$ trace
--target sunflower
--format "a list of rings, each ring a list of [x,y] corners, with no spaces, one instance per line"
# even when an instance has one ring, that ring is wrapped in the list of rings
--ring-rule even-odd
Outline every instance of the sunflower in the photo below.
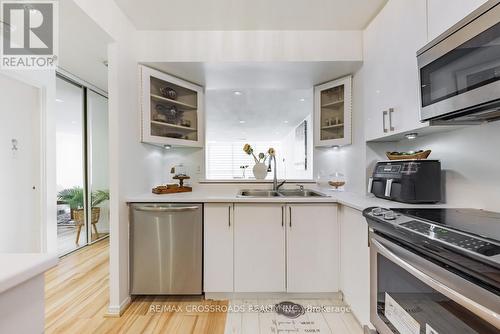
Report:
[[[243,151],[249,155],[253,153],[253,149],[252,148],[249,144],[245,144],[243,148]]]

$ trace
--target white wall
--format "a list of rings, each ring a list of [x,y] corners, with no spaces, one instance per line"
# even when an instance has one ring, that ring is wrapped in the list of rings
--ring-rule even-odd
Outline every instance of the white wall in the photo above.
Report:
[[[500,136],[500,121],[487,124],[468,127],[454,131],[426,136],[411,141],[407,140],[392,144],[386,144],[386,148],[374,149],[382,155],[386,149],[390,150],[401,151],[425,149],[432,149],[431,159],[440,159],[446,180],[445,199],[446,203],[456,207],[465,207],[478,208],[500,212],[500,156],[499,152]]]
[[[0,222],[0,252],[37,252],[41,251],[42,237],[41,231],[42,223],[40,215],[40,185],[41,165],[39,139],[40,135],[41,106],[40,93],[38,88],[0,74],[0,90],[2,94],[0,101],[0,209],[2,215]],[[17,150],[13,150],[12,139],[18,140]]]
[[[138,56],[141,62],[214,62],[291,61],[361,61],[363,56],[362,39],[362,31],[137,31],[134,35]]]

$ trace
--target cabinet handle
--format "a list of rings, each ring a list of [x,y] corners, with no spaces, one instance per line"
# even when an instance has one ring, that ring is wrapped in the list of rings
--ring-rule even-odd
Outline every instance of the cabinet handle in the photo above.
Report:
[[[382,114],[383,114],[383,132],[385,133],[389,132],[388,131],[386,127],[386,123],[385,121],[387,114],[388,116],[388,111],[386,110],[384,110]]]
[[[229,205],[228,208],[228,224],[230,228],[231,226],[231,205]]]
[[[392,115],[394,111],[394,108],[389,108],[389,127],[390,131],[394,131],[395,129],[392,124]]]
[[[289,207],[289,227],[292,228],[292,209],[293,208]]]
[[[282,220],[281,224],[282,222],[282,227],[284,227],[284,209],[285,209],[283,205],[282,208]]]

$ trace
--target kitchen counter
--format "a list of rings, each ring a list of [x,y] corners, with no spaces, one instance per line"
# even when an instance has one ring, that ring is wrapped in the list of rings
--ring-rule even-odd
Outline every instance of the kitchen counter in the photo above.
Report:
[[[45,287],[44,272],[55,266],[58,261],[57,255],[45,254],[23,253],[25,254],[0,254],[0,265],[2,269],[0,272],[0,333],[14,333],[25,334],[32,333],[43,333],[44,329],[45,311]]]
[[[58,260],[57,255],[42,254],[34,253],[25,253],[21,254],[0,254],[0,266],[2,270],[0,273],[0,294],[46,271],[57,264]]]
[[[201,186],[194,189],[193,192],[162,195],[151,194],[145,194],[129,197],[125,200],[129,203],[195,203],[265,203],[338,203],[358,210],[362,210],[368,207],[375,206],[390,208],[425,207],[446,207],[446,204],[432,204],[420,205],[400,203],[377,198],[372,195],[360,194],[350,192],[334,191],[330,188],[324,188],[311,185],[304,188],[319,191],[329,197],[274,197],[270,198],[246,197],[237,196],[239,189],[233,187]],[[258,186],[247,186],[239,188],[258,188]]]

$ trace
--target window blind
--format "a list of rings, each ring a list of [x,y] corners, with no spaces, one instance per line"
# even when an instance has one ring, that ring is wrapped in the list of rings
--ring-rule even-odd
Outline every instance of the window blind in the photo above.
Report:
[[[247,166],[245,173],[245,179],[254,179],[252,169],[255,164],[254,158],[243,151],[243,147],[246,142],[236,141],[238,142],[229,142],[209,141],[206,145],[206,179],[219,180],[243,179],[243,170],[240,166]],[[269,147],[273,147],[278,152],[282,151],[280,142],[250,142],[256,156],[261,152],[266,154]],[[271,173],[269,173],[267,178],[271,178]],[[266,159],[266,164],[269,162]],[[278,166],[279,175],[280,170]],[[279,157],[277,162],[279,163]]]

